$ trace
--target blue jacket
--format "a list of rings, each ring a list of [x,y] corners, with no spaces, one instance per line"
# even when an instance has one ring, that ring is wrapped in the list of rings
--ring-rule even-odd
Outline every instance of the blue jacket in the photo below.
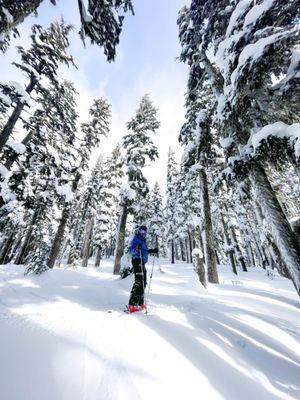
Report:
[[[133,259],[140,259],[142,255],[142,259],[145,264],[146,264],[148,260],[148,249],[146,241],[146,239],[139,234],[136,234],[133,239],[130,246],[130,253]]]

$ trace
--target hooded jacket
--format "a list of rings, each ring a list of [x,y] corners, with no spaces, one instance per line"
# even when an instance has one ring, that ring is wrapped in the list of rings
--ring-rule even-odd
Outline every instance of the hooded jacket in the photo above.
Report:
[[[148,249],[147,245],[146,240],[140,233],[136,233],[133,239],[130,246],[130,253],[132,257],[132,259],[136,259],[140,260],[142,258],[143,263],[146,264],[148,261]]]

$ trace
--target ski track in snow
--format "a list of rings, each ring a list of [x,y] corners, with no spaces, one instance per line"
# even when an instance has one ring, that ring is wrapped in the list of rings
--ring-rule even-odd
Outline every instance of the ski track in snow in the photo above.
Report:
[[[220,285],[209,285],[207,290],[202,288],[191,265],[179,262],[173,266],[160,259],[162,273],[156,266],[150,298],[149,314],[138,313],[129,315],[122,312],[122,307],[127,303],[133,277],[122,280],[112,275],[112,260],[103,260],[101,269],[55,269],[40,276],[23,277],[24,267],[10,265],[0,266],[0,399],[7,400],[128,400],[180,399],[229,400],[276,399],[293,400],[300,399],[300,302],[290,281],[277,275],[271,280],[262,269],[251,270],[236,277],[224,266],[220,267]]]

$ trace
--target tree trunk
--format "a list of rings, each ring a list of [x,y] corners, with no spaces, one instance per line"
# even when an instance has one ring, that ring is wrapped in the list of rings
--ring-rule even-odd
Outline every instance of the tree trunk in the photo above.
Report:
[[[218,255],[218,251],[216,250],[215,252],[217,264],[220,264],[220,260]]]
[[[91,244],[91,240],[94,222],[94,219],[92,218],[88,218],[86,226],[86,231],[83,249],[83,254],[82,267],[87,267],[88,265],[88,261],[90,256]]]
[[[234,250],[233,250],[229,234],[228,233],[224,218],[222,212],[220,212],[220,217],[223,229],[225,240],[227,247],[226,253],[228,256],[231,267],[234,274],[238,275],[236,267],[236,265],[234,257]]]
[[[22,238],[21,234],[20,234],[15,238],[14,243],[12,249],[9,255],[8,263],[12,262],[15,256],[16,255],[21,244]]]
[[[70,204],[66,204],[66,205],[62,212],[62,216],[52,245],[47,263],[48,268],[53,268],[55,264],[55,262],[59,254],[60,249],[63,242],[65,231],[70,215],[71,206]],[[78,184],[81,178],[81,174],[77,172],[73,182],[72,185],[72,193],[76,193],[78,186]]]
[[[192,259],[193,245],[192,236],[189,230],[188,233],[188,241],[189,245],[190,257],[190,261],[192,264]]]
[[[200,229],[199,235],[198,235],[200,247],[201,251],[202,251],[204,263],[206,264],[205,256],[204,245],[202,235],[202,230]]]
[[[18,265],[22,264],[24,261],[25,256],[28,252],[28,249],[32,234],[33,228],[38,218],[40,212],[40,208],[38,207],[37,207],[34,212],[31,219],[30,224],[27,230],[25,237],[15,261],[15,264]]]
[[[126,225],[128,214],[128,209],[126,204],[125,204],[122,209],[120,216],[119,224],[118,229],[118,234],[116,247],[116,251],[113,274],[118,275],[120,274],[121,263],[121,259],[124,253],[125,239]]]
[[[251,266],[251,267],[255,267],[255,261],[252,247],[250,243],[249,244],[247,248],[247,250],[249,262]]]
[[[61,254],[58,254],[59,259],[58,263],[58,267],[60,267],[66,250],[68,246],[69,240],[70,239],[66,238],[62,247],[62,249],[59,253]]]
[[[175,248],[174,241],[172,238],[171,245],[171,264],[175,264]]]
[[[235,230],[235,229],[230,223],[230,230],[232,242],[235,249],[236,257],[239,262],[241,265],[243,271],[246,272],[247,272],[246,262],[240,247]],[[226,212],[227,217],[229,220],[229,215],[228,208],[225,203],[224,205],[223,205]]]
[[[189,263],[190,263],[190,256],[188,243],[188,239],[186,237],[185,241],[186,257],[186,262]]]
[[[5,264],[7,259],[8,254],[12,246],[15,233],[13,232],[5,241],[5,242],[1,244],[2,249],[1,247],[0,260],[0,264]]]
[[[241,265],[243,271],[246,272],[247,272],[247,268],[245,259],[242,252],[239,243],[238,245],[238,241],[236,233],[234,227],[231,226],[230,229],[234,246],[236,250],[236,256],[238,260]]]
[[[25,106],[24,102],[17,104],[7,122],[3,128],[1,133],[0,136],[0,151],[2,150],[10,136]],[[33,77],[25,90],[29,95],[33,90],[37,83],[37,81],[36,77]]]
[[[250,179],[257,192],[259,202],[266,217],[270,224],[275,241],[287,267],[292,280],[299,296],[300,296],[300,247],[296,237],[279,203],[263,168],[260,164],[252,164],[250,175]]]
[[[206,273],[204,265],[203,256],[201,258],[201,256],[198,252],[193,255],[193,262],[194,268],[199,278],[199,280],[204,287],[205,289],[207,286],[206,277]]]
[[[208,277],[208,281],[211,283],[219,283],[217,268],[216,258],[215,253],[215,246],[213,234],[213,230],[211,218],[211,214],[209,196],[207,178],[206,172],[203,167],[200,172],[201,197],[203,217],[204,223],[205,241],[204,245],[205,249],[205,260],[207,269]]]
[[[47,264],[48,268],[53,268],[54,266],[63,242],[65,230],[69,218],[70,212],[70,210],[68,206],[63,210],[61,219],[54,239],[52,245],[48,259]]]
[[[96,254],[95,267],[100,267],[101,258],[101,254],[102,250],[100,246],[98,246]]]
[[[259,234],[256,228],[254,229],[250,220],[247,215],[246,218],[248,225],[252,238],[254,244],[256,249],[256,257],[258,260],[261,267],[264,268],[265,264],[265,260],[261,249],[259,244],[257,240],[257,237],[259,237]]]
[[[184,250],[184,248],[181,238],[179,241],[181,256],[181,260],[183,261],[187,261]]]
[[[177,260],[181,259],[179,257],[178,247],[174,241],[174,249],[175,255],[175,259]]]

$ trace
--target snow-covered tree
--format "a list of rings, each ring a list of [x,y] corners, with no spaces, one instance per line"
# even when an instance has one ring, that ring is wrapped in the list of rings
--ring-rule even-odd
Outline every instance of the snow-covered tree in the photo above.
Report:
[[[149,220],[147,221],[148,231],[148,240],[152,248],[158,248],[161,254],[165,255],[165,220],[163,202],[159,184],[156,182],[149,196],[149,203],[148,205],[150,216]]]
[[[29,107],[32,101],[31,96],[32,93],[40,93],[45,91],[45,84],[40,82],[42,78],[46,79],[50,82],[52,86],[57,86],[57,71],[59,64],[64,63],[68,65],[73,62],[72,57],[65,52],[69,46],[68,35],[72,27],[62,20],[59,22],[52,23],[49,28],[45,30],[39,25],[32,26],[31,42],[31,46],[28,51],[23,47],[19,45],[18,50],[21,56],[21,62],[15,62],[14,65],[23,72],[28,79],[26,87],[16,82],[2,83],[0,85],[1,90],[4,96],[0,96],[0,102],[5,110],[12,110],[6,123],[3,127],[0,133],[0,150],[3,149],[9,138],[24,109]]]
[[[133,12],[132,0],[88,0],[88,7],[86,9],[84,0],[78,0],[78,4],[81,21],[81,27],[80,34],[83,40],[86,37],[90,38],[91,42],[103,47],[105,54],[109,62],[115,59],[116,47],[118,45],[123,23],[124,15],[127,11]],[[15,36],[18,34],[17,26],[29,15],[37,10],[43,0],[24,0],[20,1],[12,0],[1,0],[0,5],[0,49],[5,50],[9,44],[11,30]],[[57,4],[57,0],[50,0],[52,4]]]
[[[90,107],[89,112],[91,117],[89,121],[81,124],[81,129],[83,136],[83,138],[78,149],[78,164],[74,172],[74,175],[72,183],[72,192],[76,193],[80,181],[84,172],[88,167],[90,156],[92,151],[99,143],[102,136],[107,136],[109,129],[109,120],[111,115],[110,106],[105,99],[94,100],[94,104]],[[73,202],[68,202],[64,206],[59,224],[51,249],[48,262],[48,266],[52,268],[59,253],[64,236],[66,227],[68,222],[74,205]],[[85,220],[88,209],[89,199],[85,210],[83,210],[83,215],[78,216],[78,224],[76,223],[72,230],[71,249],[69,257],[69,263],[73,262],[75,258],[74,252],[78,249],[78,244],[81,239],[81,224],[83,220]]]
[[[109,242],[107,250],[107,255],[109,256],[113,255],[115,250],[116,244],[116,236],[119,217],[120,207],[120,198],[119,194],[124,174],[123,168],[124,166],[124,161],[122,155],[121,149],[121,145],[119,143],[113,151],[111,155],[107,160],[105,165],[105,169],[107,177],[110,199],[110,205],[109,212],[110,216],[108,222]]]
[[[27,222],[28,228],[19,244],[18,249],[17,263],[23,263],[30,249],[29,243],[37,224],[41,227],[40,218],[47,220],[49,225],[54,206],[59,208],[59,204],[69,198],[71,190],[69,183],[75,166],[76,156],[74,146],[77,114],[75,108],[75,90],[72,84],[67,81],[59,84],[54,88],[49,88],[43,94],[48,94],[39,98],[39,106],[25,124],[25,129],[29,131],[21,144],[9,143],[8,149],[5,153],[5,166],[9,169],[15,159],[19,159],[18,166],[9,173],[2,183],[1,197],[3,204],[1,211],[3,219],[9,221],[15,221],[12,225],[22,231],[25,222]],[[47,231],[47,222],[46,226],[43,232]]]
[[[168,155],[167,174],[167,199],[165,212],[166,220],[166,232],[168,245],[170,246],[171,261],[174,265],[175,262],[175,247],[176,229],[178,221],[177,208],[177,183],[178,175],[177,166],[174,153],[170,147]]]
[[[286,150],[287,137],[294,153],[294,160],[298,158],[295,133],[299,103],[297,93],[299,86],[299,64],[297,55],[299,40],[299,30],[297,26],[299,19],[299,2],[290,2],[259,0],[255,2],[239,0],[232,1],[202,0],[193,0],[190,7],[183,10],[180,15],[184,45],[183,58],[188,59],[191,69],[198,68],[199,74],[207,77],[216,103],[215,114],[218,135],[224,145],[227,161],[223,176],[234,184],[238,178],[244,179],[248,176],[257,193],[263,212],[267,219],[278,248],[285,260],[298,293],[300,292],[300,249],[295,236],[283,211],[266,173],[265,162],[273,160],[266,151],[256,151],[264,139],[275,135],[274,150],[280,141]]]
[[[182,144],[185,145],[184,164],[187,169],[190,169],[198,171],[201,191],[201,200],[202,216],[204,228],[204,241],[205,259],[208,275],[208,281],[212,283],[218,283],[218,279],[215,240],[213,230],[209,192],[209,186],[207,172],[210,160],[213,156],[212,145],[213,140],[212,133],[213,124],[212,119],[215,106],[211,90],[211,86],[207,78],[206,72],[197,64],[193,62],[196,55],[196,48],[194,42],[190,39],[191,33],[188,11],[186,7],[180,12],[178,20],[179,32],[182,48],[181,60],[188,63],[190,67],[188,83],[188,90],[186,98],[186,121],[181,130],[179,139]]]
[[[158,152],[157,148],[153,142],[151,137],[151,133],[155,133],[160,125],[157,119],[157,111],[153,106],[150,100],[149,95],[145,95],[142,99],[139,107],[134,117],[131,121],[127,123],[128,134],[123,137],[123,146],[125,150],[125,164],[127,168],[126,174],[128,178],[128,182],[121,190],[121,212],[119,222],[117,238],[117,244],[114,269],[114,274],[119,274],[120,268],[120,261],[124,251],[125,232],[128,213],[133,211],[132,207],[139,196],[145,197],[149,191],[147,180],[143,174],[143,170],[147,160],[154,161],[158,156]]]

